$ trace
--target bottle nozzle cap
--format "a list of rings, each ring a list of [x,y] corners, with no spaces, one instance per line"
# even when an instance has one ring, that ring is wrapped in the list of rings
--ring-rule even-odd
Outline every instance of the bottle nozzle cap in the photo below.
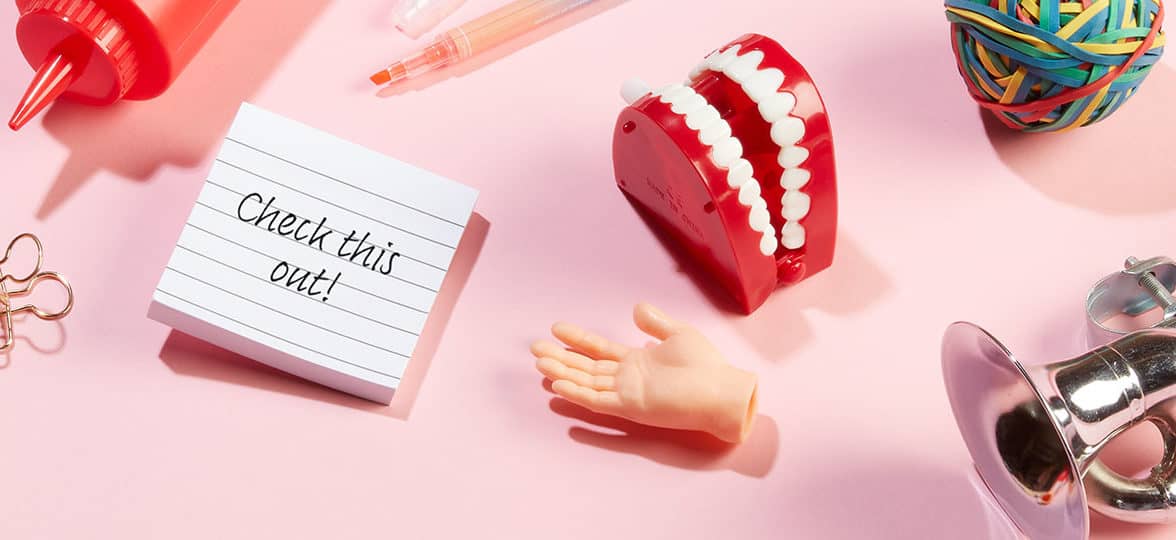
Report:
[[[433,28],[465,2],[465,0],[400,0],[393,13],[393,18],[397,28],[412,38],[418,38]]]
[[[18,130],[62,94],[70,85],[74,78],[74,64],[69,58],[61,54],[57,54],[44,62],[37,71],[33,80],[23,96],[9,122],[9,126],[13,131]]]

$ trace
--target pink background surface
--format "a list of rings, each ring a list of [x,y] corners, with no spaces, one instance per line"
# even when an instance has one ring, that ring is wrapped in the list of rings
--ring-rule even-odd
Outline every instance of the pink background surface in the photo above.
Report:
[[[366,74],[414,45],[386,22],[392,0],[245,0],[173,89],[157,100],[102,109],[59,105],[18,134],[0,132],[3,186],[0,234],[34,231],[45,241],[49,266],[73,278],[77,310],[60,325],[27,320],[17,327],[46,353],[22,341],[0,372],[0,538],[421,537],[698,538],[998,538],[1008,535],[969,481],[970,463],[942,390],[938,350],[941,332],[953,319],[977,320],[1026,359],[1056,359],[1079,350],[1084,293],[1097,278],[1116,269],[1125,256],[1176,255],[1176,166],[1172,165],[1176,61],[1160,64],[1133,102],[1100,126],[1061,136],[1016,136],[982,118],[955,72],[941,8],[924,2],[603,1],[536,43],[480,67],[434,77],[429,88],[380,99],[365,81]],[[481,189],[478,214],[401,392],[391,407],[381,407],[298,380],[177,333],[144,317],[149,298],[233,114],[243,99]],[[750,318],[719,310],[685,275],[613,185],[609,147],[621,80],[638,75],[657,85],[681,79],[705,53],[750,30],[774,36],[804,62],[824,92],[836,135],[842,210],[839,253],[833,269],[775,297]],[[587,415],[547,394],[526,349],[556,318],[573,320],[620,339],[641,342],[627,315],[635,301],[648,300],[701,327],[738,365],[761,373],[761,416],[750,443],[725,452],[695,439]],[[8,30],[0,41],[0,102],[15,103],[30,74]],[[1115,449],[1119,468],[1141,468],[1155,454],[1154,439],[1142,431]],[[1095,538],[1170,538],[1175,529],[1117,524],[1095,518]],[[468,19],[499,2],[472,0],[450,22]],[[0,30],[14,26],[15,9],[0,9]]]

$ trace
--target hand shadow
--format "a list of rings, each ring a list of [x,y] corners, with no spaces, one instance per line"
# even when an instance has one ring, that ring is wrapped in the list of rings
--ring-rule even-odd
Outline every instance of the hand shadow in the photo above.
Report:
[[[161,349],[160,358],[172,371],[178,374],[214,380],[312,399],[332,404],[345,406],[407,421],[417,396],[437,351],[458,299],[466,285],[488,236],[490,223],[477,212],[471,217],[413,354],[391,403],[387,406],[348,395],[289,374],[177,331],[172,331]]]
[[[993,147],[1004,163],[1030,186],[1053,200],[1108,215],[1133,215],[1163,212],[1176,208],[1176,182],[1170,181],[1176,174],[1176,162],[1169,158],[1176,146],[1172,142],[1176,119],[1176,109],[1171,106],[1170,97],[1176,93],[1176,69],[1158,62],[1135,95],[1111,116],[1096,124],[1061,133],[1031,134],[1020,133],[1006,127],[987,110],[979,109],[985,129]]]
[[[239,4],[171,88],[156,98],[141,102],[122,102],[106,107],[91,107],[63,101],[56,104],[46,113],[43,122],[44,128],[71,151],[37,212],[38,219],[46,219],[98,171],[106,170],[128,179],[146,181],[164,165],[192,167],[200,163],[218,143],[242,102],[256,92],[282,58],[329,2],[325,0],[247,0]]]
[[[26,346],[36,352],[45,355],[55,354],[63,350],[67,341],[67,332],[62,320],[43,321],[24,313],[13,316],[13,343],[11,347],[0,354],[0,370],[6,369],[12,365],[12,358],[18,349]],[[0,344],[7,339],[2,327],[0,328]]]
[[[453,78],[462,77],[471,72],[482,68],[561,31],[618,6],[628,0],[597,0],[591,4],[555,19],[523,35],[460,63],[425,74],[418,78],[382,87],[375,94],[380,97],[390,97],[426,89],[440,82]]]
[[[742,475],[761,478],[769,473],[775,461],[779,444],[778,428],[773,419],[759,414],[748,440],[737,446],[722,441],[706,433],[658,428],[643,425],[621,418],[595,413],[558,397],[550,399],[549,408],[561,416],[591,424],[595,427],[619,433],[607,433],[601,430],[575,426],[569,429],[569,436],[575,441],[607,450],[638,455],[655,462],[683,469],[698,470],[731,470]],[[543,384],[549,389],[549,381]]]

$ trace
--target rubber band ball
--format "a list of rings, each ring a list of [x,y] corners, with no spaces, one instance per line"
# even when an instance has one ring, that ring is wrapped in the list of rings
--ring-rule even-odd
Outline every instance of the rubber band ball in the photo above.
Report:
[[[1165,10],[1161,0],[945,0],[946,13],[951,25],[952,44],[958,67],[972,97],[1010,128],[1028,132],[1062,131],[1095,123],[1111,115],[1133,96],[1161,56],[1166,40],[1162,28]]]

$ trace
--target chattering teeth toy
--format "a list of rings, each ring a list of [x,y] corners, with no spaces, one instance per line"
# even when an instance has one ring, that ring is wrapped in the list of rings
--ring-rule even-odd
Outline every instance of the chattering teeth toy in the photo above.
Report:
[[[726,289],[746,314],[756,310],[778,286],[795,283],[828,267],[833,259],[837,216],[833,143],[827,115],[817,88],[803,67],[778,43],[762,35],[749,34],[707,56],[686,81],[653,91],[639,81],[626,82],[621,93],[630,105],[621,112],[614,135],[614,165],[618,187],[661,228],[669,232],[692,258]]]

